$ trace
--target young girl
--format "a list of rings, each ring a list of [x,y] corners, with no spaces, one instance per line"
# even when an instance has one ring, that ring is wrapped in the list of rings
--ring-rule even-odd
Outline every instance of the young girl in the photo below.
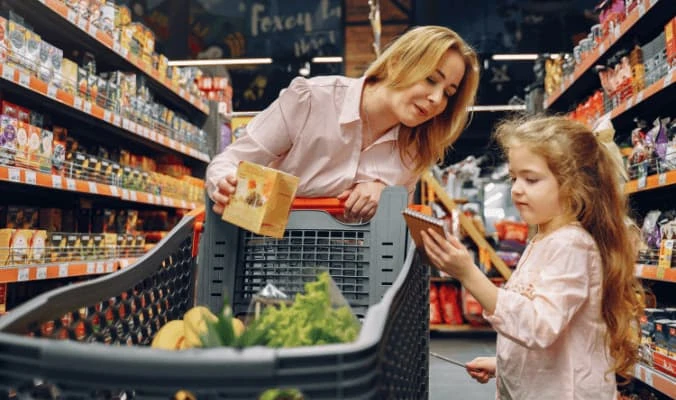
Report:
[[[617,168],[608,151],[584,125],[561,117],[540,117],[529,120],[503,122],[496,132],[497,141],[507,153],[512,183],[512,198],[524,221],[537,227],[537,234],[532,238],[511,278],[503,288],[496,288],[473,263],[473,258],[454,236],[443,237],[431,231],[424,235],[425,249],[433,265],[457,278],[483,306],[485,317],[498,333],[496,357],[480,357],[467,364],[468,373],[483,384],[496,375],[498,399],[579,399],[608,400],[617,398],[615,373],[627,376],[637,360],[638,336],[638,318],[642,310],[640,287],[634,275],[635,255],[625,223],[626,199],[619,189]]]
[[[271,166],[301,178],[296,195],[306,197],[337,197],[345,200],[346,220],[368,220],[374,215],[381,192],[386,185],[404,185],[412,195],[421,172],[443,158],[445,151],[460,135],[468,119],[468,107],[473,105],[479,81],[479,65],[477,55],[456,32],[441,26],[425,26],[412,29],[394,41],[360,78],[337,76],[319,76],[308,79],[296,78],[277,100],[259,114],[248,124],[245,134],[212,160],[207,170],[207,190],[214,203],[214,211],[220,214],[235,190],[235,174],[238,163],[243,160]]]

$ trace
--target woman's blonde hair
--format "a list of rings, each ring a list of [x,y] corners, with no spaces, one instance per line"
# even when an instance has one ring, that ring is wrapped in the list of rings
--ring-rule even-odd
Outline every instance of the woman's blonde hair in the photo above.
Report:
[[[636,254],[629,228],[625,222],[627,211],[627,201],[619,183],[618,165],[609,151],[585,125],[563,117],[555,116],[526,119],[514,119],[501,122],[494,136],[505,151],[516,145],[524,145],[532,152],[543,157],[559,184],[561,201],[595,240],[603,262],[603,286],[601,312],[607,327],[606,342],[614,362],[613,371],[624,377],[632,375],[632,367],[638,360],[639,330],[639,319],[643,311],[643,299],[641,286],[634,274]]]
[[[416,173],[421,173],[433,164],[443,160],[446,151],[457,139],[467,124],[469,109],[474,103],[479,81],[479,63],[475,51],[453,30],[439,26],[423,26],[410,30],[391,43],[378,59],[373,62],[365,73],[366,80],[372,82],[382,81],[395,90],[407,88],[429,77],[438,66],[440,61],[449,49],[456,50],[463,58],[465,65],[465,72],[456,94],[449,99],[445,110],[433,119],[413,128],[401,127],[398,141],[402,159],[412,163]]]

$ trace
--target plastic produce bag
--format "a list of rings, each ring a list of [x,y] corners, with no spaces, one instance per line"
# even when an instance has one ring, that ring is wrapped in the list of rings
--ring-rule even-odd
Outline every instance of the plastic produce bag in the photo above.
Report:
[[[262,345],[272,347],[293,347],[350,342],[357,339],[360,329],[359,321],[328,272],[320,272],[315,280],[304,284],[304,293],[298,293],[293,298],[280,290],[271,281],[258,293],[253,297],[249,307],[247,329],[241,338],[242,346]]]

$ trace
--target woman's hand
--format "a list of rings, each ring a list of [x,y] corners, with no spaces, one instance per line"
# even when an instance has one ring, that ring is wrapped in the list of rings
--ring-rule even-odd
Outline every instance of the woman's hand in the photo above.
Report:
[[[214,212],[220,215],[223,213],[225,207],[229,202],[232,196],[235,192],[237,183],[237,178],[232,175],[228,175],[218,181],[217,185],[217,189],[212,193],[211,198],[215,203],[212,208]]]
[[[345,200],[345,209],[344,218],[346,222],[364,222],[370,220],[375,215],[381,194],[386,185],[378,180],[371,182],[366,182],[358,183],[351,188],[345,191],[338,196],[338,200]]]
[[[468,372],[471,377],[479,382],[483,384],[487,383],[491,378],[495,377],[496,369],[496,357],[479,357],[469,362],[465,365]]]
[[[433,230],[429,229],[421,232],[425,250],[429,259],[437,268],[462,281],[465,276],[475,267],[474,262],[474,258],[465,247],[460,242],[457,238],[447,233],[445,238]]]

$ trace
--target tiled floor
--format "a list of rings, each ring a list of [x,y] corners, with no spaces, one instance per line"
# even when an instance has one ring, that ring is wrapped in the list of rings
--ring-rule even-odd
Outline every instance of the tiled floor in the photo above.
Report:
[[[450,400],[454,399],[473,400],[493,400],[495,396],[495,384],[493,380],[486,384],[481,384],[470,378],[464,369],[436,358],[430,357],[430,391],[429,400]],[[430,344],[430,350],[458,361],[467,362],[478,356],[490,356],[495,354],[495,334],[478,334],[470,336],[439,336],[433,335]]]

